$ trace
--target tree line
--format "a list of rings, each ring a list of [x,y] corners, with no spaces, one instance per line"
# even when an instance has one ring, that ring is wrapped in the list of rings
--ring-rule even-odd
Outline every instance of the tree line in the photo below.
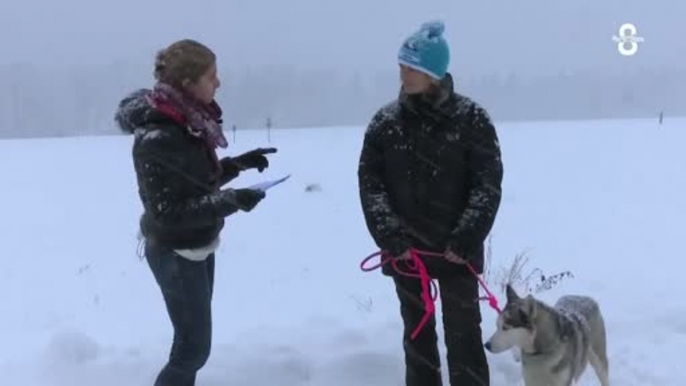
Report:
[[[454,73],[457,90],[471,97],[487,108],[496,121],[601,119],[649,117],[686,115],[686,70],[677,68],[638,68],[617,73],[608,69],[594,69],[534,77],[521,77],[516,74],[467,76]],[[226,129],[230,131],[234,125],[239,130],[274,128],[367,125],[374,111],[397,95],[399,84],[397,68],[382,71],[305,70],[284,66],[236,69],[228,68],[221,71],[222,85],[217,97],[224,109]],[[112,117],[118,103],[125,94],[139,87],[149,87],[152,83],[150,67],[121,63],[113,63],[107,66],[49,68],[26,64],[0,66],[0,138],[49,137],[118,134]]]

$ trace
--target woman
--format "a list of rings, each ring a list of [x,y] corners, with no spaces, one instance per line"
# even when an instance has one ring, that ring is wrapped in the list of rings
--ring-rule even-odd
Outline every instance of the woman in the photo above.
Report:
[[[214,98],[220,83],[217,77],[216,56],[210,49],[195,41],[182,39],[157,54],[154,73],[157,82],[152,90],[138,90],[121,101],[115,119],[123,131],[135,134],[133,157],[140,197],[144,210],[140,224],[145,243],[145,257],[161,290],[174,331],[173,344],[168,362],[158,375],[155,386],[194,386],[197,372],[204,366],[210,354],[212,330],[211,315],[215,254],[225,217],[239,211],[250,212],[264,197],[264,193],[248,189],[220,189],[244,170],[255,168],[261,172],[269,165],[265,154],[276,152],[274,148],[254,150],[237,157],[218,159],[215,149],[228,147],[222,131],[221,110]]]

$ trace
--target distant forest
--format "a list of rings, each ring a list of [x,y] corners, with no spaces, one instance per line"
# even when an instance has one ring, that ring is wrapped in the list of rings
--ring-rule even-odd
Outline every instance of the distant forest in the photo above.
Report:
[[[666,120],[671,116],[686,115],[686,70],[674,68],[646,68],[621,73],[590,70],[539,77],[520,77],[516,74],[467,77],[454,73],[457,91],[466,94],[486,107],[495,121],[601,119],[614,118],[657,117],[663,112]],[[374,111],[397,95],[399,82],[395,67],[385,72],[344,72],[333,70],[306,71],[287,67],[262,67],[241,69],[224,69],[221,73],[222,85],[218,98],[225,112],[225,126],[228,131],[235,125],[238,130],[261,129],[269,125],[273,128],[366,125]],[[0,67],[0,138],[49,137],[112,134],[120,133],[113,123],[113,115],[119,100],[134,88],[151,86],[152,78],[148,67],[113,62],[110,66],[60,69],[18,64]]]

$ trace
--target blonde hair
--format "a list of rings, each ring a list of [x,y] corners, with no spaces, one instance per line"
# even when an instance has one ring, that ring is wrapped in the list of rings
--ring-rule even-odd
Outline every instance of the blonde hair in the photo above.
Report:
[[[189,39],[185,39],[173,43],[166,48],[158,52],[155,59],[154,72],[154,76],[157,81],[163,82],[178,88],[182,87],[184,81],[197,82],[201,76],[205,74],[216,61],[216,55],[210,48],[194,40]]]

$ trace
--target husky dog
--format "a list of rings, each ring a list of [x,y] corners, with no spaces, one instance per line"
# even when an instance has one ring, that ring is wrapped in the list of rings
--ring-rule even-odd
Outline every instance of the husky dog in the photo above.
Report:
[[[525,386],[571,386],[577,382],[589,363],[593,368],[602,386],[609,386],[609,366],[606,354],[606,334],[604,320],[597,302],[591,298],[582,296],[564,296],[559,299],[553,308],[529,295],[523,298],[519,296],[509,284],[506,289],[508,303],[496,321],[497,329],[485,344],[485,348],[492,353],[500,353],[513,348],[520,351]]]

